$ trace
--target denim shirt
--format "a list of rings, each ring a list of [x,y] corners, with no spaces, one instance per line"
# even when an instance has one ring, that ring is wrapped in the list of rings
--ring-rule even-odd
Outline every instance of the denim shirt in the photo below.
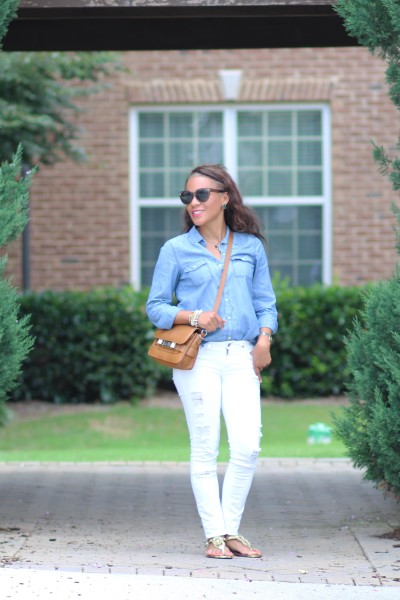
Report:
[[[223,268],[228,241],[229,229],[220,245],[221,261],[213,256],[206,248],[206,243],[195,226],[190,231],[169,240],[161,249],[154,273],[146,308],[149,319],[157,328],[170,329],[178,312],[182,310],[193,311],[197,308],[207,312],[213,310]],[[255,344],[261,327],[269,327],[274,333],[277,329],[277,318],[276,301],[271,282],[266,254],[262,242],[254,235],[234,232],[232,251],[226,282],[218,313],[226,322],[224,327],[209,333],[204,341],[247,340]],[[175,295],[177,303],[173,300]]]

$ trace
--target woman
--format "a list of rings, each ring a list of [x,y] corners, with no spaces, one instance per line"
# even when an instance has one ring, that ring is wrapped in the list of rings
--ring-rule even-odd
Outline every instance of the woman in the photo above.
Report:
[[[175,324],[191,324],[207,331],[194,368],[188,371],[173,369],[173,380],[184,407],[191,443],[191,483],[206,538],[206,557],[229,560],[234,555],[252,558],[260,558],[262,553],[238,532],[260,449],[261,425],[260,392],[261,371],[271,363],[270,347],[277,324],[276,304],[258,222],[253,212],[245,206],[237,186],[225,168],[219,165],[204,165],[195,168],[189,175],[180,197],[186,207],[184,233],[166,242],[160,251],[147,304],[147,314],[156,327],[168,329]],[[224,478],[221,500],[217,475],[217,458],[219,450],[221,410],[227,427],[231,457]],[[218,314],[212,311],[219,285],[230,229],[235,233],[227,278]],[[172,302],[175,295],[178,303]]]

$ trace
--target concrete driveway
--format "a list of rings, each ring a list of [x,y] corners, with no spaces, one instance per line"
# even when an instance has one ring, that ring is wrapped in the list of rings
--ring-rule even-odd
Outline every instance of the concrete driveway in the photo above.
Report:
[[[384,536],[400,525],[399,504],[362,480],[362,474],[346,459],[262,459],[259,464],[242,524],[242,533],[265,552],[262,559],[211,560],[204,557],[204,541],[189,482],[189,465],[185,463],[74,463],[0,463],[0,586],[2,598],[55,598],[54,593],[63,598],[99,598],[98,593],[117,594],[118,600],[146,596],[146,600],[168,598],[215,599],[235,595],[239,598],[303,599],[324,598],[381,598],[387,600],[400,599],[400,540]]]

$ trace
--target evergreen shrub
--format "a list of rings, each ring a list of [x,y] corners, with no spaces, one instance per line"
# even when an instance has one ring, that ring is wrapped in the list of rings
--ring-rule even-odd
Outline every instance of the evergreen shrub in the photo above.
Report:
[[[29,333],[30,328],[28,315],[20,319],[19,302],[19,295],[9,279],[5,278],[4,274],[7,262],[7,255],[0,257],[0,426],[7,422],[8,414],[5,403],[17,383],[21,370],[22,362],[29,352],[33,344],[33,340]],[[11,162],[5,162],[0,165],[0,248],[4,247],[17,238],[24,228],[28,219],[28,196],[31,176],[21,177],[22,148],[20,145]]]
[[[375,284],[367,294],[361,315],[365,325],[355,318],[353,330],[347,339],[348,359],[351,376],[348,388],[350,405],[343,410],[343,414],[335,419],[336,432],[345,444],[355,466],[366,469],[364,477],[400,496],[400,270],[396,269],[393,279]]]
[[[364,325],[356,320],[348,341],[348,360],[351,371],[351,378],[349,389],[350,405],[336,422],[337,433],[347,446],[348,452],[356,466],[366,468],[365,477],[375,482],[379,486],[400,496],[400,275],[398,266],[392,279],[378,284],[372,288],[366,298],[362,313]],[[375,55],[383,59],[386,65],[385,73],[391,102],[400,111],[400,62],[399,57],[400,3],[395,0],[337,0],[334,8],[343,19],[346,30]],[[373,142],[373,156],[381,173],[387,177],[397,195],[400,190],[400,157],[393,152],[400,149],[400,137],[389,151]],[[396,233],[396,249],[400,255],[400,206],[392,205],[393,211],[397,220]]]
[[[144,310],[146,296],[142,293],[136,293],[128,287],[119,289],[104,289],[87,292],[55,292],[29,293],[21,297],[21,311],[31,315],[31,331],[35,338],[34,349],[24,363],[21,383],[14,393],[13,400],[34,399],[48,400],[57,403],[85,403],[98,402],[109,403],[122,399],[132,400],[145,396],[152,391],[158,378],[156,365],[147,357],[147,349],[151,336],[151,328]]]
[[[29,334],[30,330],[29,323],[29,316],[27,315],[21,318],[20,313],[19,295],[17,291],[11,284],[9,280],[3,278],[3,274],[6,263],[5,256],[0,261],[0,381],[0,425],[7,421],[7,411],[5,406],[5,402],[16,385],[21,372],[21,364],[31,349],[33,344],[33,339]]]

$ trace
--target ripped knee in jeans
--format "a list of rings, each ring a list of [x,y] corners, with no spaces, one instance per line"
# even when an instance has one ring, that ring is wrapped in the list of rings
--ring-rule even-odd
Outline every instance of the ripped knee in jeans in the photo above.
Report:
[[[194,428],[197,437],[199,441],[205,442],[209,438],[210,430],[210,425],[206,422],[204,408],[204,401],[203,396],[201,392],[192,392],[191,398],[193,405],[194,424]]]

